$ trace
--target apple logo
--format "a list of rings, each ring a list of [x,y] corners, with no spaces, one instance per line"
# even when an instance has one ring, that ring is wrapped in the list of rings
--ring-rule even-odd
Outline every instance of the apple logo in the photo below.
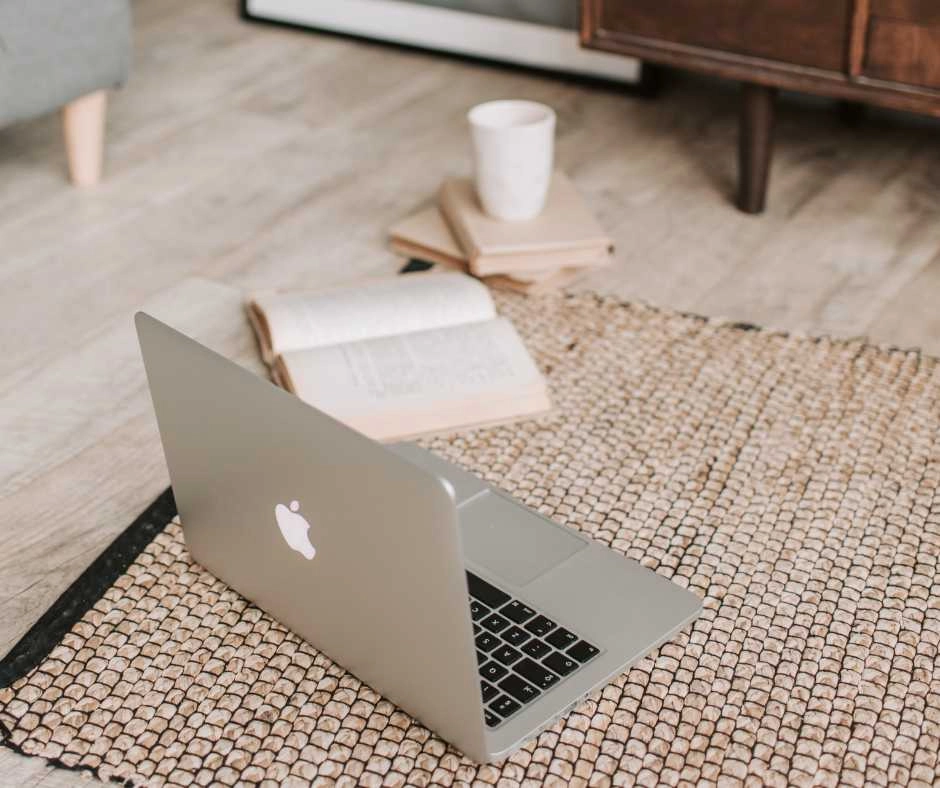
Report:
[[[306,559],[311,560],[316,554],[316,550],[311,543],[308,535],[309,523],[302,515],[298,513],[299,507],[298,501],[292,500],[289,507],[282,504],[275,505],[275,516],[277,524],[287,544],[294,550],[301,553]]]

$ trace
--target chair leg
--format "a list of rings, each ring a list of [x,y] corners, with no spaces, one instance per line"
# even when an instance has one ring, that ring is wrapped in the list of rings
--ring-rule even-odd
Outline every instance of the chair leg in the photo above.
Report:
[[[69,170],[72,182],[79,186],[93,186],[101,180],[104,145],[104,137],[107,101],[107,91],[100,90],[74,100],[65,106],[62,112],[64,136]]]
[[[742,98],[739,139],[739,180],[738,209],[748,213],[761,213],[764,209],[773,143],[774,116],[776,89],[754,84],[743,84],[742,89]]]

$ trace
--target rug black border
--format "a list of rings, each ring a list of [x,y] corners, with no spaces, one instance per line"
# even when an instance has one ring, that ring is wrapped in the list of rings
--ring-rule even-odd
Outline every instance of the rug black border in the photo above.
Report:
[[[0,661],[0,688],[7,688],[42,663],[69,631],[118,579],[158,534],[162,532],[178,512],[171,488],[167,488],[126,528],[103,550],[87,568],[56,600]],[[0,729],[0,737],[7,738]]]

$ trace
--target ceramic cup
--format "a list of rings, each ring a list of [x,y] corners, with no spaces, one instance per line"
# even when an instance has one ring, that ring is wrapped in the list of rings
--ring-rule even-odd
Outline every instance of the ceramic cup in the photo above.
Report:
[[[520,100],[498,100],[477,105],[469,111],[468,116],[473,142],[476,190],[484,211],[492,217],[507,221],[521,221],[535,218],[543,209],[552,175],[556,116],[550,107],[536,102]]]

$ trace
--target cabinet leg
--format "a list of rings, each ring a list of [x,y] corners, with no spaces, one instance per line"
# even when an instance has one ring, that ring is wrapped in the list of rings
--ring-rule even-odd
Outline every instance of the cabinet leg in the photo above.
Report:
[[[745,212],[754,214],[763,212],[764,208],[772,153],[776,89],[754,84],[743,84],[739,136],[739,179],[738,208]]]

